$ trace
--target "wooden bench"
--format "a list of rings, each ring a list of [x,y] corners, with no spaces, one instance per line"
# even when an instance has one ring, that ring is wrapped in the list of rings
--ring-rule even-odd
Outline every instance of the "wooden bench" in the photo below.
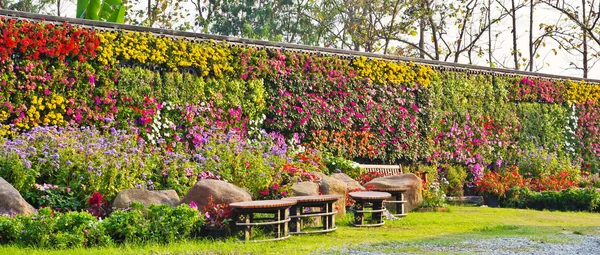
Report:
[[[294,200],[298,203],[290,208],[290,234],[325,233],[334,231],[337,229],[335,225],[335,216],[336,212],[333,205],[338,199],[342,197],[341,195],[317,195],[313,196],[301,196],[284,198],[283,200]],[[322,230],[302,231],[302,219],[309,218],[312,217],[322,217]],[[320,211],[315,212],[313,211],[305,211],[306,208],[320,207]]]
[[[383,213],[386,209],[383,205],[383,201],[387,199],[391,198],[391,194],[384,192],[375,192],[370,191],[366,192],[352,192],[348,194],[356,201],[354,205],[354,223],[352,223],[353,226],[362,227],[371,227],[382,226],[384,223],[383,217]],[[372,223],[365,224],[364,213],[371,213],[371,219]],[[372,203],[372,210],[366,210],[365,203]]]
[[[273,241],[286,239],[290,237],[288,226],[290,219],[287,210],[292,206],[296,204],[296,200],[263,200],[259,201],[238,202],[229,205],[233,209],[237,219],[235,224],[237,228],[242,228],[243,230],[241,238],[246,241],[256,242],[265,241]],[[252,227],[272,227],[272,230],[274,237],[269,239],[262,239],[260,240],[252,239]],[[255,217],[255,214],[272,214],[272,217],[262,217],[264,218]]]
[[[365,170],[368,172],[377,172],[385,176],[398,175],[403,173],[402,169],[400,165],[372,165],[360,164],[359,166],[360,168]]]

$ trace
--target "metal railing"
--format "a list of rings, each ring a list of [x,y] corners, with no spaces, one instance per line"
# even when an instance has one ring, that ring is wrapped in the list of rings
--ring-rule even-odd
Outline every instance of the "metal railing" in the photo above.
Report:
[[[61,23],[65,22],[73,25],[100,30],[123,30],[141,32],[148,32],[159,35],[184,38],[189,40],[200,41],[212,40],[219,41],[224,41],[233,45],[242,45],[250,47],[277,49],[319,55],[332,55],[348,59],[359,57],[374,58],[407,63],[410,62],[429,66],[437,70],[456,71],[478,74],[488,74],[494,76],[525,76],[551,80],[582,80],[589,83],[600,84],[600,80],[594,79],[586,79],[578,77],[547,74],[532,72],[472,65],[432,60],[405,57],[373,53],[362,52],[340,49],[301,45],[296,44],[247,39],[235,37],[181,31],[147,27],[112,23],[81,19],[61,17],[7,10],[0,10],[0,16],[8,17],[23,20],[42,21],[52,23]]]

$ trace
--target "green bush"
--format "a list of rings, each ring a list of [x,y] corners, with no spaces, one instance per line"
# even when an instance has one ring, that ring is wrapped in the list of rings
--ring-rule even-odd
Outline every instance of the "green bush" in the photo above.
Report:
[[[325,159],[326,166],[330,173],[343,173],[347,175],[356,180],[358,180],[361,174],[365,172],[360,168],[358,163],[354,162],[355,161],[348,160],[342,157],[328,155]]]
[[[146,217],[148,220],[148,231],[151,241],[168,243],[178,239],[187,238],[196,233],[204,223],[204,219],[200,217],[198,210],[194,209],[187,205],[184,204],[174,208],[169,205],[150,205],[146,212]]]
[[[107,235],[109,235],[114,242],[119,243],[127,242],[130,243],[141,243],[149,240],[148,222],[142,211],[143,205],[134,201],[128,210],[119,210],[115,211],[107,218],[102,223],[102,224],[106,231]]]
[[[11,243],[17,240],[18,236],[20,232],[23,228],[22,222],[17,217],[0,216],[0,244],[4,244]]]
[[[41,208],[37,214],[29,216],[17,216],[13,218],[7,217],[0,217],[0,227],[7,236],[3,238],[5,242],[15,242],[23,246],[31,246],[49,248],[61,248],[88,247],[105,245],[111,242],[109,237],[105,235],[101,225],[95,217],[86,212],[71,212],[63,213],[54,212],[49,208]],[[3,222],[13,224],[12,227],[3,226]]]
[[[567,189],[560,192],[553,191],[533,192],[526,188],[524,189],[511,189],[507,194],[507,199],[502,202],[503,206],[510,207],[535,209],[542,210],[579,211],[600,212],[600,192],[594,189]]]
[[[456,165],[449,165],[445,167],[446,173],[446,178],[448,182],[447,189],[447,194],[450,196],[463,196],[463,189],[467,175],[467,171],[464,167]]]

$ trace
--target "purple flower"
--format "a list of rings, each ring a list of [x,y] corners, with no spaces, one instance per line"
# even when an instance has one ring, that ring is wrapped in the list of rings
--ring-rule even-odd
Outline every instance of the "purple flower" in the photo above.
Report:
[[[197,204],[193,201],[189,204],[190,207],[196,210],[198,210],[198,208]]]

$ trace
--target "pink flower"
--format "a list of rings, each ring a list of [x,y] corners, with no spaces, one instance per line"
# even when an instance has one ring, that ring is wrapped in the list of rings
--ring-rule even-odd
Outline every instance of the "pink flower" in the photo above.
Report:
[[[189,204],[190,208],[197,210],[198,210],[198,208],[197,204],[193,201]]]
[[[264,190],[259,193],[264,196],[268,195],[269,191],[268,190]]]

